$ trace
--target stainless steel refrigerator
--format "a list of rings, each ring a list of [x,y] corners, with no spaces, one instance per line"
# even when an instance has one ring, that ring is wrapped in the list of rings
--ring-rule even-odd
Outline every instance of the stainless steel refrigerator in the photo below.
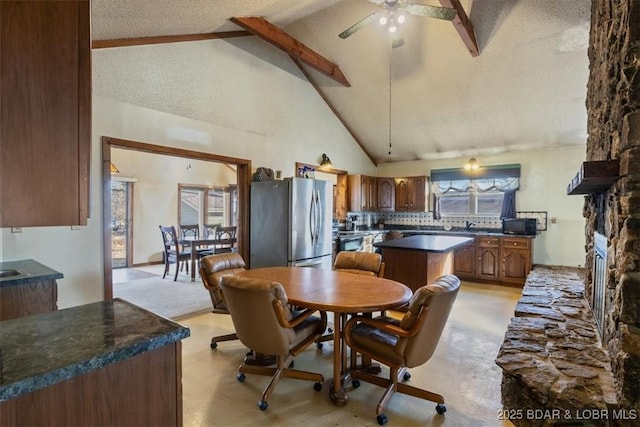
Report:
[[[250,268],[273,266],[308,266],[328,269],[332,268],[332,238],[333,186],[331,182],[300,178],[288,178],[281,180],[251,182]]]

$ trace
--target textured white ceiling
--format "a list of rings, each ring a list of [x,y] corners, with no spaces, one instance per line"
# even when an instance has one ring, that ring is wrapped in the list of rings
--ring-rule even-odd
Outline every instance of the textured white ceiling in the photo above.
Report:
[[[405,46],[391,50],[387,35],[374,22],[344,41],[336,35],[379,7],[364,0],[92,0],[92,30],[93,40],[234,30],[239,29],[227,21],[230,16],[262,16],[340,66],[353,87],[345,88],[314,71],[309,70],[336,109],[350,126],[376,162],[455,157],[582,144],[586,142],[586,84],[588,76],[587,52],[590,12],[590,0],[461,0],[474,26],[481,56],[471,57],[451,23],[430,18],[410,16],[403,28]],[[392,148],[388,155],[390,121]],[[426,0],[415,3],[440,5]],[[201,55],[212,54],[204,48]]]

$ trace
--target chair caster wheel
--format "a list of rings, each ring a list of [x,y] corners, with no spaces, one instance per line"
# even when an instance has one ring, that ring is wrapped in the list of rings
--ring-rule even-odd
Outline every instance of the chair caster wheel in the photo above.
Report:
[[[315,391],[321,391],[322,387],[322,383],[318,382],[316,382],[313,387]]]
[[[259,409],[263,411],[267,409],[268,407],[268,403],[265,401],[260,400],[259,402],[258,400],[258,405]]]
[[[411,376],[412,375],[408,372],[405,372],[403,376],[403,380],[406,381],[410,380]]]
[[[289,365],[288,364],[288,368],[294,368],[294,361],[291,361]]]
[[[244,381],[246,377],[244,373],[241,373],[236,376],[238,377],[236,377],[239,382],[244,382]]]
[[[316,343],[316,348],[318,349],[322,349],[323,347],[323,343],[319,342],[320,343]]]
[[[361,385],[359,380],[355,379],[353,380],[352,381],[352,386],[355,388],[359,388],[360,386]]]
[[[378,418],[376,418],[379,425],[383,425],[387,423],[388,421],[387,417],[383,414],[381,414],[376,417]]]
[[[436,407],[436,412],[439,414],[444,414],[446,411],[446,406],[444,404],[438,403]]]
[[[333,329],[331,328],[327,328],[327,332],[329,333],[333,333]]]
[[[215,342],[211,342],[210,347],[213,350],[217,348],[217,343]]]

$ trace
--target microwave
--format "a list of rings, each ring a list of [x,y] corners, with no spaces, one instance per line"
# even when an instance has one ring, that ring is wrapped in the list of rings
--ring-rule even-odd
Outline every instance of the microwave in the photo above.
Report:
[[[512,218],[508,219],[502,219],[502,234],[521,235],[537,235],[537,220],[533,218]]]

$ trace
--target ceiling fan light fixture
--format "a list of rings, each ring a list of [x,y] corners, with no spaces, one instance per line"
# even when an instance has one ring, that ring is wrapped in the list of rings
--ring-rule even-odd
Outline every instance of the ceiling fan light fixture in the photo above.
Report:
[[[382,25],[386,25],[388,21],[388,18],[384,15],[379,18],[379,24]]]
[[[398,24],[401,24],[405,22],[406,18],[407,17],[403,14],[399,14],[396,20]]]
[[[395,33],[397,29],[398,28],[394,25],[390,25],[388,29],[390,33]]]

